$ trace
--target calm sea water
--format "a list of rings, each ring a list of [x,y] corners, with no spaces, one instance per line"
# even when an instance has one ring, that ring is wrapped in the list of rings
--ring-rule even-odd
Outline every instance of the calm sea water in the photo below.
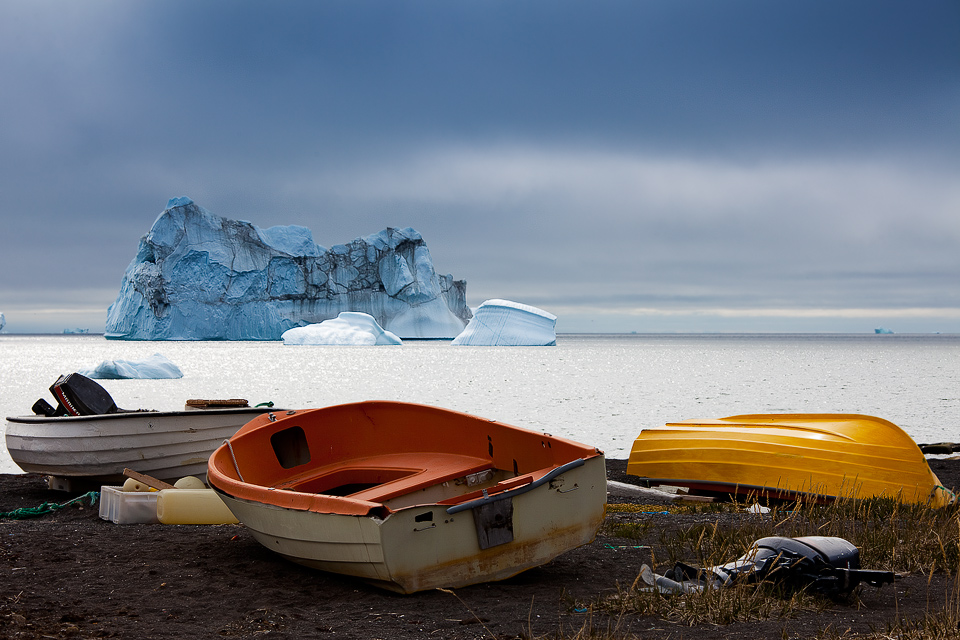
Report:
[[[179,410],[188,398],[247,398],[251,404],[270,401],[283,408],[308,408],[369,399],[401,400],[443,406],[601,447],[610,458],[626,458],[639,431],[671,421],[762,412],[846,412],[876,415],[897,423],[919,442],[960,441],[960,335],[641,335],[560,335],[556,347],[454,347],[445,341],[409,341],[398,347],[352,347],[286,346],[278,342],[110,342],[100,336],[0,335],[0,412],[3,416],[29,414],[33,402],[42,396],[55,405],[47,388],[61,375],[114,359],[137,360],[159,352],[181,367],[185,377],[177,380],[101,380],[121,408]],[[4,449],[0,450],[0,472],[18,472]]]

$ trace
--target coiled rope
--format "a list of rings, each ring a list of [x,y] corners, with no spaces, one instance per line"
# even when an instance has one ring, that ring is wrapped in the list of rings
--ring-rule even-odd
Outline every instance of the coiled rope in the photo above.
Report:
[[[24,507],[8,512],[0,512],[0,519],[13,519],[15,520],[43,516],[66,507],[72,504],[89,498],[90,506],[94,506],[99,498],[99,491],[92,491],[63,503],[59,503],[45,502],[37,507]]]

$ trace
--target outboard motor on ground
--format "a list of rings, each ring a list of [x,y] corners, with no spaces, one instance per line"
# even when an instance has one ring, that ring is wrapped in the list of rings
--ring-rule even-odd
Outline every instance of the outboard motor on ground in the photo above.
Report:
[[[55,410],[45,399],[40,399],[31,407],[35,414],[49,417],[91,415],[114,413],[119,410],[114,401],[107,391],[93,380],[78,373],[73,373],[60,377],[49,389],[59,403]]]
[[[844,539],[835,537],[810,536],[797,538],[769,537],[757,540],[743,556],[730,563],[706,568],[697,568],[679,562],[662,577],[641,569],[641,576],[648,585],[664,593],[684,593],[728,586],[744,581],[755,582],[766,580],[782,583],[791,588],[809,587],[814,591],[831,596],[847,594],[863,581],[877,588],[886,583],[893,583],[897,576],[892,572],[860,569],[859,552],[856,546]]]

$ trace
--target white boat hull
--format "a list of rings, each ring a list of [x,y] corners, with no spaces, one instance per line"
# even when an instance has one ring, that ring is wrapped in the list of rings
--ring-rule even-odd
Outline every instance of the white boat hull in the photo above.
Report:
[[[507,578],[542,564],[571,549],[590,542],[603,521],[606,497],[605,459],[600,455],[536,488],[513,497],[513,541],[481,550],[472,508],[449,514],[445,505],[421,504],[395,510],[382,519],[372,515],[356,516],[296,510],[236,498],[219,491],[221,498],[261,544],[293,561],[310,567],[365,579],[387,589],[407,593],[441,587],[452,588]]]
[[[6,422],[5,443],[11,458],[24,472],[94,481],[114,481],[122,478],[126,467],[163,480],[175,480],[189,475],[202,476],[206,473],[209,456],[226,439],[230,437],[248,421],[271,409],[243,407],[169,412],[137,412],[84,416],[45,417],[41,416],[7,417]]]

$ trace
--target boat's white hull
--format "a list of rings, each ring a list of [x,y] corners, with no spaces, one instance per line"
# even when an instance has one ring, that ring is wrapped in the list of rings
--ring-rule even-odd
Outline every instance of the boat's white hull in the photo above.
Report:
[[[168,412],[136,412],[74,417],[68,416],[51,418],[39,416],[7,417],[5,439],[9,455],[23,471],[67,478],[108,481],[122,478],[124,469],[128,468],[164,480],[175,480],[188,475],[201,476],[205,475],[210,454],[249,420],[270,409],[238,408]]]
[[[221,492],[221,498],[261,544],[297,563],[374,582],[383,587],[406,593],[441,587],[460,587],[476,583],[503,579],[547,562],[562,553],[591,541],[603,520],[606,497],[606,475],[603,455],[586,460],[581,467],[569,469],[553,480],[512,498],[513,541],[481,549],[472,508],[449,514],[445,505],[425,504],[398,509],[382,519],[375,516],[355,516],[296,510],[240,499]]]

